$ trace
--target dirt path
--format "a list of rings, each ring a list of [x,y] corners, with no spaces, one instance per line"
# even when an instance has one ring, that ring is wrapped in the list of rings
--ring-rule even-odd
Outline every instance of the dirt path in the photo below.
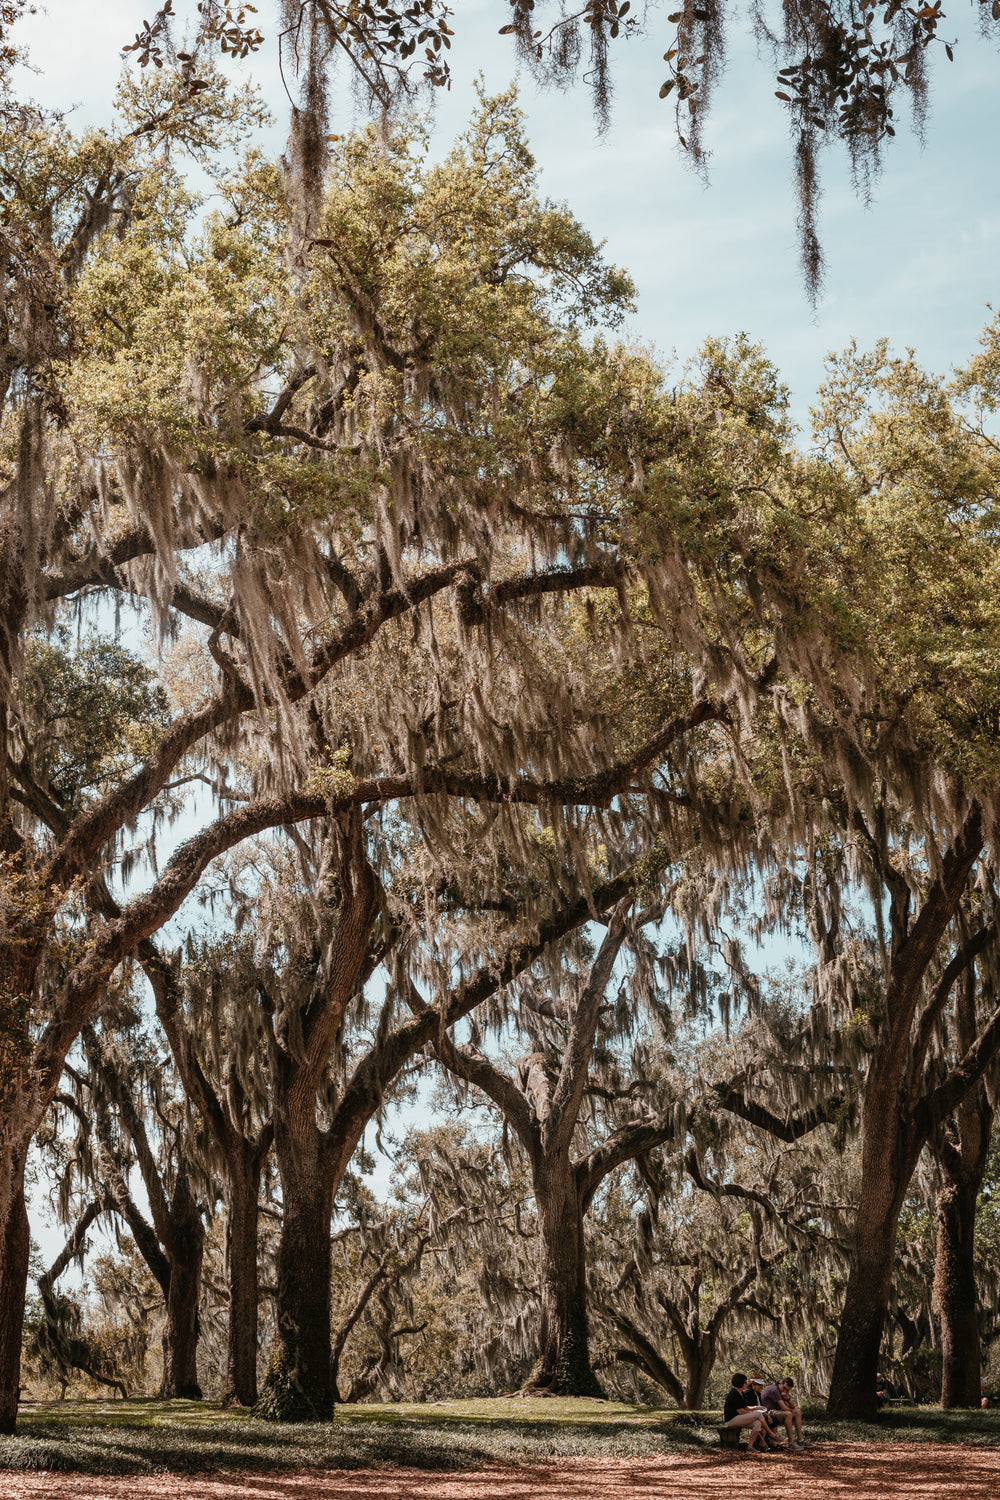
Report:
[[[993,1500],[1000,1492],[1000,1450],[932,1444],[830,1444],[803,1452],[758,1460],[722,1454],[668,1454],[648,1460],[576,1459],[524,1467],[449,1473],[397,1469],[391,1470],[282,1472],[272,1475],[178,1476],[103,1478],[79,1475],[0,1472],[0,1496],[5,1500],[362,1500],[584,1500],[754,1500],[920,1500]]]

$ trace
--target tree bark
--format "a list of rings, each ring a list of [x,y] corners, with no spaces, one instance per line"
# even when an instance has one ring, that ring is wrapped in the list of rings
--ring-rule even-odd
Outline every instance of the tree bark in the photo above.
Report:
[[[275,1148],[282,1189],[283,1221],[278,1257],[277,1324],[266,1378],[255,1410],[259,1416],[278,1421],[330,1421],[333,1415],[334,1395],[331,1362],[331,1251],[330,1228],[335,1180],[322,1132],[313,1117],[292,1128],[287,1118],[275,1120]]]
[[[975,1264],[975,1232],[977,1203],[989,1155],[994,1113],[985,1085],[980,1081],[963,1099],[939,1132],[932,1136],[932,1145],[945,1177],[937,1202],[937,1245],[933,1302],[941,1318],[942,1366],[941,1408],[979,1407],[981,1399],[981,1356]],[[959,989],[956,1005],[956,1035],[959,1052],[967,1055],[977,1040],[976,983],[970,972]]]
[[[184,1398],[201,1400],[202,1393],[197,1374],[197,1349],[200,1329],[198,1314],[205,1232],[199,1208],[191,1192],[186,1173],[182,1166],[170,1206],[170,1239],[167,1251],[169,1266],[165,1323],[162,1337],[163,1373],[160,1391],[161,1399]]]
[[[932,1145],[945,1177],[937,1198],[937,1241],[933,1304],[940,1318],[942,1355],[942,1409],[980,1407],[981,1350],[975,1260],[976,1208],[989,1154],[994,1114],[985,1088],[981,1083],[960,1105]],[[974,1023],[973,996],[963,996],[959,1012],[960,1043],[965,1046]]]
[[[687,1410],[703,1410],[705,1394],[716,1356],[714,1347],[708,1347],[707,1335],[703,1334],[689,1349],[684,1352],[685,1374],[684,1405]]]
[[[258,1202],[262,1164],[261,1154],[242,1142],[235,1159],[228,1163],[226,1249],[230,1302],[226,1374],[223,1395],[223,1404],[236,1403],[249,1407],[257,1402],[257,1357],[259,1290],[257,1257],[258,1245]]]
[[[533,1165],[533,1183],[538,1217],[539,1285],[541,1306],[539,1359],[527,1383],[528,1389],[543,1389],[551,1394],[603,1397],[604,1392],[591,1366],[587,1306],[586,1257],[581,1196],[568,1152],[553,1156],[536,1155]]]
[[[862,1119],[862,1177],[853,1251],[831,1381],[828,1412],[837,1417],[874,1420],[878,1409],[875,1393],[882,1336],[890,1298],[899,1214],[923,1142],[912,1128],[905,1141],[898,1110],[896,1078],[891,1059],[883,1055],[873,1063]]]
[[[942,1372],[941,1405],[943,1409],[980,1407],[981,1358],[974,1253],[974,1233],[978,1189],[976,1183],[965,1182],[946,1182],[939,1193],[937,1203],[937,1250],[935,1270],[935,1299],[941,1322]]]
[[[20,1151],[13,1162],[3,1164],[7,1179],[4,1191],[0,1192],[0,1433],[9,1434],[15,1430],[19,1397],[21,1348],[29,1259],[30,1238],[24,1191],[24,1154]]]

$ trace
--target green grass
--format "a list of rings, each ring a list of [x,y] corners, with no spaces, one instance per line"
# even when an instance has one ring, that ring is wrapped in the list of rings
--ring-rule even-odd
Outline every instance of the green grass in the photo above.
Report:
[[[667,1449],[716,1449],[718,1412],[690,1414],[591,1400],[518,1399],[338,1407],[334,1423],[275,1426],[205,1402],[99,1401],[23,1404],[16,1436],[0,1439],[0,1469],[41,1469],[106,1474],[157,1472],[267,1471],[288,1468],[374,1468],[399,1465],[431,1470],[471,1469],[500,1463],[515,1464],[568,1456],[651,1457]],[[975,1443],[1000,1447],[1000,1412],[945,1413],[927,1408],[884,1413],[875,1428],[806,1413],[807,1431],[820,1442],[882,1441]]]
[[[894,1441],[906,1443],[935,1442],[1000,1447],[1000,1410],[972,1410],[943,1412],[935,1407],[908,1408],[900,1407],[883,1411],[874,1425],[833,1420],[823,1415],[813,1420],[807,1415],[804,1420],[818,1438],[829,1441]]]

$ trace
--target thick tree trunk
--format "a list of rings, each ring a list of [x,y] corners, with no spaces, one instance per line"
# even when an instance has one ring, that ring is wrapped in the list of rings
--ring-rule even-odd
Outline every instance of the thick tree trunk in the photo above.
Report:
[[[205,1233],[199,1210],[190,1192],[186,1175],[180,1174],[171,1205],[171,1240],[169,1251],[170,1274],[166,1298],[166,1314],[162,1338],[163,1372],[160,1393],[162,1399],[182,1398],[201,1399],[202,1393],[197,1374],[197,1348],[200,1329],[198,1314]]]
[[[933,1145],[945,1178],[937,1199],[937,1246],[933,1302],[940,1319],[943,1362],[941,1404],[944,1409],[980,1406],[981,1352],[975,1267],[975,1230],[977,1205],[989,1154],[994,1115],[986,1090],[981,1084],[962,1102]],[[960,996],[959,1020],[961,1045],[966,1048],[974,1026],[973,995]]]
[[[897,1102],[897,1092],[891,1068],[884,1058],[872,1068],[862,1123],[862,1176],[853,1252],[835,1356],[828,1407],[831,1416],[874,1421],[878,1409],[875,1393],[882,1336],[890,1298],[899,1213],[922,1142],[916,1142],[912,1134],[903,1141]]]
[[[693,1411],[703,1409],[708,1381],[715,1363],[715,1349],[707,1347],[707,1339],[703,1336],[698,1338],[693,1347],[684,1351],[685,1365],[684,1402],[685,1409]]]
[[[283,1222],[278,1255],[276,1329],[266,1378],[255,1410],[258,1415],[275,1421],[328,1421],[333,1417],[334,1399],[331,1367],[330,1228],[334,1185],[330,1159],[322,1133],[313,1118],[307,1121],[299,1120],[293,1134],[287,1120],[278,1119],[275,1129],[275,1145],[282,1190]]]
[[[975,1267],[975,1226],[977,1205],[989,1154],[995,1112],[982,1082],[961,1102],[932,1145],[945,1178],[937,1200],[937,1244],[933,1304],[940,1318],[942,1354],[941,1406],[945,1409],[979,1407],[981,1399],[981,1352]],[[956,1008],[958,1044],[966,1053],[976,1037],[976,990],[971,978],[959,991]]]
[[[941,1341],[943,1362],[941,1404],[944,1409],[980,1406],[980,1348],[974,1254],[974,1236],[978,1182],[945,1182],[937,1197],[937,1250],[935,1272],[935,1299],[941,1323]]]
[[[873,1421],[877,1411],[875,1392],[881,1342],[890,1293],[895,1249],[898,1206],[891,1212],[867,1205],[859,1210],[855,1245],[840,1326],[828,1405],[830,1415]]]
[[[538,1362],[528,1381],[528,1388],[544,1390],[552,1394],[583,1396],[604,1396],[603,1390],[594,1373],[590,1362],[587,1305],[585,1242],[581,1198],[568,1154],[536,1160],[532,1171],[539,1226],[539,1285],[541,1305],[540,1349]]]
[[[17,1157],[0,1165],[6,1179],[0,1194],[0,1433],[7,1434],[14,1432],[19,1401],[21,1346],[29,1262],[30,1237],[24,1192],[24,1155],[20,1152]]]
[[[226,1253],[230,1299],[226,1376],[222,1402],[251,1406],[257,1402],[257,1358],[259,1290],[257,1256],[258,1220],[258,1202],[261,1168],[257,1155],[247,1146],[238,1162],[230,1162],[228,1188],[228,1214],[226,1232]]]

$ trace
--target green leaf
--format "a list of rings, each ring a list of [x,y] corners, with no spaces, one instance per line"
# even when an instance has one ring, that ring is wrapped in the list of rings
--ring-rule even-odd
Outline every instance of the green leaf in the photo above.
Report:
[[[668,95],[675,86],[674,80],[667,80],[661,87],[659,91],[659,98],[662,99]]]

